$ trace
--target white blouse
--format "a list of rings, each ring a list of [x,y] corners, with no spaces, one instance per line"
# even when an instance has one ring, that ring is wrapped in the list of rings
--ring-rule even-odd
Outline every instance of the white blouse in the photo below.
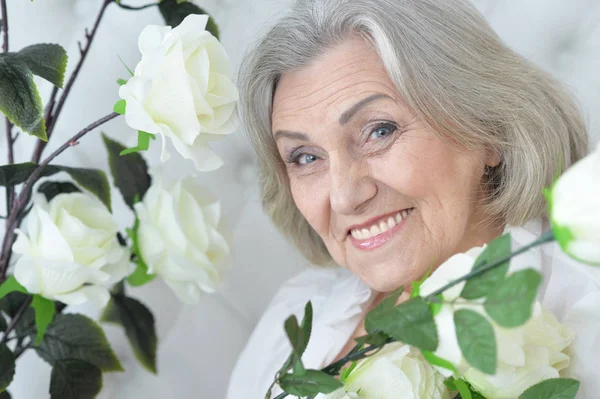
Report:
[[[374,293],[367,285],[345,269],[316,269],[311,268],[288,280],[277,292],[251,335],[234,368],[229,384],[227,399],[262,399],[273,380],[275,374],[289,355],[291,348],[283,328],[284,320],[292,314],[301,319],[307,301],[312,300],[314,314],[312,335],[302,359],[306,368],[322,368],[334,360],[353,334]],[[543,277],[539,298],[544,307],[548,309],[562,322],[566,324],[577,334],[571,346],[571,364],[565,375],[580,379],[581,385],[577,398],[588,399],[597,398],[600,391],[600,377],[597,366],[600,355],[600,268],[580,264],[570,259],[554,243],[543,245],[511,259],[510,272],[533,267],[540,271]],[[504,231],[511,233],[514,250],[533,241],[549,228],[546,221],[534,220],[520,227],[508,227]],[[272,396],[281,392],[276,386]]]

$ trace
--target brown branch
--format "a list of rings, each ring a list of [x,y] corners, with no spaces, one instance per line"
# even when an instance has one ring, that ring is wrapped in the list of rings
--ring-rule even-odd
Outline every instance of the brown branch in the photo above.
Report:
[[[29,296],[23,303],[15,315],[11,320],[7,328],[4,332],[4,335],[0,343],[5,343],[8,339],[9,334],[16,326],[20,320],[24,313],[31,303],[33,297]]]
[[[15,236],[14,231],[20,224],[19,216],[28,203],[31,190],[33,186],[40,176],[45,167],[60,154],[68,148],[78,144],[78,140],[89,132],[120,115],[114,112],[104,117],[99,119],[77,133],[43,161],[39,165],[26,180],[18,197],[13,203],[6,224],[6,229],[2,244],[0,255],[0,283],[5,280],[6,270],[8,266],[12,252],[11,249]]]
[[[1,13],[2,22],[3,44],[3,52],[7,53],[9,48],[8,27],[8,22],[7,11],[6,0],[2,0],[0,1]]]
[[[91,32],[85,29],[85,35],[86,43],[83,47],[79,43],[79,48],[81,55],[80,59],[64,88],[54,112],[50,109],[50,113],[46,115],[47,136],[49,140],[54,129],[58,118],[63,108],[65,102],[76,79],[87,56],[93,40],[97,32],[101,20],[108,5],[115,0],[103,0],[103,3],[100,9]],[[47,144],[47,140],[46,142],[39,140],[32,156],[32,162],[38,163]],[[53,109],[58,90],[52,92],[52,95],[48,105],[52,104],[51,108]]]
[[[6,0],[1,0],[0,3],[2,24],[3,44],[3,52],[5,53],[9,51],[8,21]],[[8,150],[8,164],[14,163],[14,141],[12,135],[12,124],[6,116],[5,121],[6,138]],[[12,202],[14,199],[15,192],[14,187],[11,186],[6,188],[6,207],[7,215],[11,208]]]

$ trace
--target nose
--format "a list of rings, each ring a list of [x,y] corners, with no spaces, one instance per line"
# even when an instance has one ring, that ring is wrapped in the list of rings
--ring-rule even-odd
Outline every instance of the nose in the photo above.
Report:
[[[348,215],[358,213],[365,209],[377,193],[377,187],[370,174],[370,169],[368,164],[351,156],[345,155],[338,152],[334,156],[330,156],[330,201],[332,210],[339,214]]]

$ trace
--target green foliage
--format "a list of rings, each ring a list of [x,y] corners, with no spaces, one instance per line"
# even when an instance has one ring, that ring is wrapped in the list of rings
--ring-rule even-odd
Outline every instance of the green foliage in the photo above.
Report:
[[[461,399],[486,399],[486,398],[473,389],[471,385],[467,382],[461,379],[455,379],[454,377],[450,377],[443,382],[450,391],[459,391]]]
[[[38,187],[37,191],[43,194],[47,201],[51,201],[55,197],[60,194],[67,193],[82,192],[79,188],[70,182],[46,181]]]
[[[456,334],[459,346],[467,362],[472,366],[487,374],[493,375],[496,371],[497,363],[497,349],[493,327],[485,317],[474,311],[466,309],[462,309],[454,312],[454,321],[456,329]]]
[[[11,399],[11,396],[9,392],[5,390],[5,391],[0,392],[0,399]]]
[[[122,99],[118,101],[114,104],[113,111],[121,115],[124,115],[126,110],[126,101],[123,99]]]
[[[51,399],[93,399],[100,391],[102,387],[102,373],[100,369],[93,365],[82,360],[74,359],[68,359],[56,362],[52,369],[50,385],[50,391]]]
[[[7,315],[12,318],[16,315],[18,311],[21,307],[24,301],[28,300],[29,297],[30,296],[22,292],[14,291],[9,293],[4,296],[0,294],[0,309]],[[2,289],[0,286],[0,292]]]
[[[349,367],[347,368],[343,368],[340,375],[340,380],[343,384],[346,381],[352,372],[356,367],[358,363],[358,361],[353,361]]]
[[[566,378],[555,378],[551,379],[545,380],[527,389],[518,399],[574,399],[579,389],[580,384],[577,380]]]
[[[183,2],[176,0],[162,0],[159,5],[159,9],[164,19],[166,24],[174,28],[180,24],[188,15],[193,14],[207,15],[208,13],[191,2]],[[219,40],[220,35],[218,27],[211,16],[209,18],[206,29]]]
[[[126,229],[127,234],[128,234],[132,241],[132,250],[135,256],[136,268],[132,274],[127,277],[127,282],[132,286],[141,286],[153,280],[157,275],[148,273],[148,267],[143,260],[139,247],[137,237],[139,226],[139,220],[136,215],[133,229]]]
[[[0,313],[0,332],[5,332],[8,326],[7,322],[2,313]]]
[[[35,340],[35,346],[40,344],[47,329],[51,322],[53,321],[55,313],[55,306],[53,301],[49,300],[38,295],[34,295],[31,305],[35,312],[35,322],[37,334]]]
[[[320,393],[330,393],[342,387],[343,386],[342,382],[327,374],[319,370],[306,370],[304,374],[287,374],[279,379],[279,385],[286,393],[298,396],[303,396],[314,395]]]
[[[355,338],[356,345],[362,346],[366,344],[377,346],[382,345],[391,339],[388,335],[381,331],[375,331],[367,335]]]
[[[487,296],[484,306],[486,311],[492,319],[501,326],[508,328],[516,327],[525,323],[531,316],[533,306],[541,280],[540,274],[536,271],[532,269],[525,269],[512,274],[505,280],[492,292]]]
[[[43,115],[43,106],[41,98],[36,85],[33,80],[33,75],[26,63],[17,57],[11,54],[0,54],[0,111],[15,125],[19,127],[25,132],[30,134],[44,141],[47,141],[46,127]]]
[[[60,45],[56,44],[42,43],[44,44],[35,44],[24,48],[14,55],[26,64],[33,74],[43,78],[59,88],[63,87],[64,76],[68,60],[67,52]]]
[[[121,86],[125,85],[127,82],[127,80],[123,79],[118,79],[117,82],[118,85]],[[116,108],[118,103],[116,104],[115,105],[115,112],[119,112],[120,113]],[[122,100],[124,105],[125,100]],[[123,109],[123,113],[120,114],[124,114],[124,107]]]
[[[50,176],[62,171],[67,173],[82,187],[99,198],[110,211],[111,209],[110,186],[106,175],[104,171],[98,169],[80,168],[52,165],[48,165],[41,172],[40,177]],[[29,162],[24,163],[0,166],[0,186],[11,186],[25,182],[37,167],[35,163]]]
[[[35,347],[36,353],[54,367],[58,361],[78,359],[89,363],[104,371],[123,371],[122,366],[110,346],[102,329],[94,321],[87,317],[79,314],[58,314],[48,328],[40,345]]]
[[[480,275],[472,278],[467,281],[460,295],[466,299],[472,300],[484,297],[490,292],[494,290],[497,285],[503,280],[508,270],[510,261],[506,261],[499,266],[487,271]],[[474,263],[473,270],[476,270],[499,261],[511,254],[511,236],[507,233],[497,238],[490,242],[478,257]]]
[[[149,309],[140,302],[135,299],[121,295],[113,295],[102,316],[101,321],[117,323],[121,324],[124,328],[135,355],[139,362],[149,371],[156,374],[156,356],[157,340],[154,317]]]
[[[14,292],[27,293],[27,290],[18,282],[14,276],[9,276],[5,281],[0,287],[0,299],[4,298],[7,294]]]
[[[458,372],[457,371],[456,367],[449,361],[440,357],[436,355],[432,352],[430,351],[422,350],[423,357],[431,364],[440,367],[444,368],[453,372],[454,373]]]
[[[8,386],[11,382],[14,376],[15,372],[15,360],[13,352],[8,348],[6,344],[2,343],[0,345],[0,392],[4,391]]]
[[[296,316],[291,316],[285,321],[284,326],[287,336],[290,341],[292,347],[291,364],[294,368],[294,373],[304,373],[304,369],[302,363],[301,358],[308,344],[312,330],[312,324],[313,312],[312,303],[309,301],[305,306],[305,313],[301,325],[299,325]]]
[[[431,312],[427,304],[422,298],[418,297],[412,298],[407,301],[396,306],[393,305],[399,295],[396,292],[391,298],[387,298],[371,311],[367,315],[365,321],[366,330],[371,333],[378,330],[382,331],[397,340],[424,350],[435,351],[438,344],[437,329]]]
[[[138,146],[122,150],[120,153],[122,156],[142,151],[148,151],[150,143],[150,139],[155,140],[156,138],[155,134],[150,133],[142,131],[138,131],[138,138],[137,145]]]
[[[151,177],[148,173],[148,165],[142,156],[137,153],[133,153],[122,156],[118,155],[125,150],[125,146],[103,134],[103,140],[108,153],[110,169],[114,180],[115,185],[119,190],[128,206],[133,210],[136,197],[142,199],[152,183]]]

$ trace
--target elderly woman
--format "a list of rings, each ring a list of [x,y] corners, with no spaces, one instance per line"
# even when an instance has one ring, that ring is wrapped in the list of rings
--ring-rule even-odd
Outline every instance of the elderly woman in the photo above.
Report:
[[[313,264],[327,267],[311,268],[283,285],[262,317],[233,371],[227,398],[262,398],[290,351],[282,323],[291,314],[301,315],[307,299],[313,302],[315,316],[311,340],[303,359],[306,367],[320,368],[341,357],[353,346],[353,338],[364,333],[364,315],[390,291],[420,279],[432,265],[438,266],[453,255],[481,245],[506,232],[511,233],[517,247],[534,240],[548,225],[543,189],[551,184],[559,166],[567,167],[588,152],[588,139],[584,122],[569,93],[546,73],[504,45],[482,16],[465,0],[300,0],[289,15],[277,23],[250,53],[241,72],[242,116],[260,161],[262,196],[265,210],[276,225]],[[544,275],[540,299],[562,321],[570,311],[591,301],[600,301],[600,276],[562,257],[554,246],[514,259],[539,267]],[[572,361],[581,381],[596,369]],[[582,385],[582,392],[590,398],[597,388]],[[577,287],[568,297],[561,294],[564,286]]]

